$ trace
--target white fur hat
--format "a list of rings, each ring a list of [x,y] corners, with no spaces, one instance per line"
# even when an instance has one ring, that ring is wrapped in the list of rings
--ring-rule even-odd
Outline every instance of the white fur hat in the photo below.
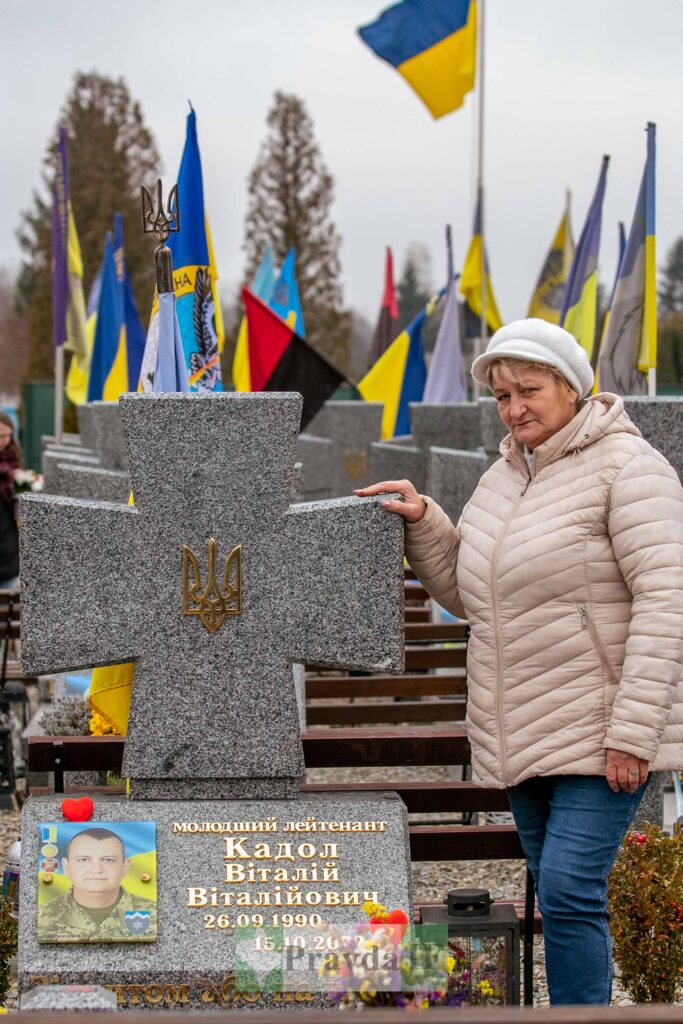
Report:
[[[499,329],[491,338],[484,353],[473,362],[471,371],[474,379],[487,386],[486,368],[492,360],[500,358],[513,358],[543,363],[557,368],[581,399],[591,391],[594,383],[594,373],[585,351],[569,332],[558,326],[536,318],[515,321]]]

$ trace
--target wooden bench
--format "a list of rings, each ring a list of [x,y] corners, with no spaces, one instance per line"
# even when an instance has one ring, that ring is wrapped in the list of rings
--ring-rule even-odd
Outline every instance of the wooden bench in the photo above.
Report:
[[[21,606],[20,591],[0,591],[0,689],[9,680],[22,682],[26,684],[36,683],[35,677],[24,675],[18,656],[18,643],[20,639],[20,622]]]
[[[307,719],[309,726],[327,725],[332,726],[411,723],[463,722],[466,714],[466,643],[470,628],[464,623],[407,622],[405,627],[406,637],[406,674],[399,676],[373,675],[325,675],[321,667],[310,666],[306,683]],[[340,703],[339,698],[367,700],[359,704]],[[451,670],[445,675],[432,673],[435,668]],[[394,702],[397,697],[403,698],[400,703]],[[429,699],[446,696],[451,699]],[[374,703],[366,703],[371,697]]]

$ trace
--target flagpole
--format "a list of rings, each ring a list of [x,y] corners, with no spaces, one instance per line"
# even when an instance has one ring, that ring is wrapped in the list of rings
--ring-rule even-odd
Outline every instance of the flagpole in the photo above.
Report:
[[[478,0],[479,11],[478,26],[478,70],[479,92],[478,121],[477,184],[477,198],[480,221],[480,274],[481,306],[480,337],[475,340],[474,358],[478,357],[484,350],[487,333],[486,308],[486,249],[484,187],[484,137],[485,85],[485,0]],[[474,380],[473,391],[474,402],[478,400],[481,394],[481,385]]]
[[[54,408],[54,429],[55,443],[61,446],[63,438],[64,374],[64,343],[55,346],[55,368],[54,373],[55,377]]]

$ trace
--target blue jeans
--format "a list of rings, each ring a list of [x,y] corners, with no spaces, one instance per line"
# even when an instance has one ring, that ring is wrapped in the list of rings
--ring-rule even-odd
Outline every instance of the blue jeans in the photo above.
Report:
[[[559,775],[532,778],[508,789],[511,808],[528,864],[535,881],[543,924],[547,979],[551,1004],[610,1004],[612,990],[612,951],[607,904],[607,880],[621,843],[648,784],[649,778],[634,794],[624,791],[613,793],[604,776]]]

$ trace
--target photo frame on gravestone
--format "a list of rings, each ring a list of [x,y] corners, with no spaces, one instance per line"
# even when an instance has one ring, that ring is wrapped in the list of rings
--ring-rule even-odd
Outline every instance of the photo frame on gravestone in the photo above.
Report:
[[[114,821],[100,822],[91,820],[86,822],[51,821],[38,823],[39,836],[37,881],[38,891],[37,938],[39,943],[109,943],[154,942],[157,938],[157,878],[156,821]]]

